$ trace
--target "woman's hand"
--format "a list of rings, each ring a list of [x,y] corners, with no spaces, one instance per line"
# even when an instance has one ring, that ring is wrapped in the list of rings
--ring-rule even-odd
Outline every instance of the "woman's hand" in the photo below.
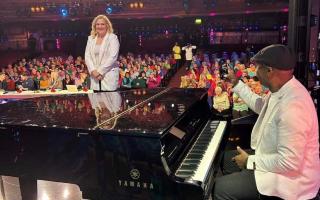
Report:
[[[95,79],[99,81],[103,79],[103,77],[97,70],[93,70],[95,71],[92,71],[91,76]]]

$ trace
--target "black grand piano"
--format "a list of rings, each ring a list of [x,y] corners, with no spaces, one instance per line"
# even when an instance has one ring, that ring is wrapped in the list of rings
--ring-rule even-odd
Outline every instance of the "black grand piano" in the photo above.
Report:
[[[27,200],[36,198],[37,189],[36,180],[44,180],[76,184],[80,187],[84,198],[91,199],[122,199],[126,200],[139,199],[173,200],[180,199],[206,199],[210,197],[216,171],[220,156],[219,157],[227,122],[212,120],[205,90],[199,89],[184,89],[161,88],[152,90],[143,89],[114,92],[72,95],[62,95],[32,98],[7,103],[0,105],[0,175],[19,177],[22,197]]]

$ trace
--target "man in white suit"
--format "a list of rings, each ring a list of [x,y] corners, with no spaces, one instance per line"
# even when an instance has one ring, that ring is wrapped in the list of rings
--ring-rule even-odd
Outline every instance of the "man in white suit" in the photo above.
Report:
[[[88,38],[87,44],[85,52],[85,61],[89,71],[91,79],[91,84],[90,89],[97,91],[113,91],[118,88],[119,72],[119,67],[117,61],[119,50],[119,42],[117,36],[113,32],[113,28],[111,23],[108,18],[104,15],[99,15],[92,21],[92,29],[91,34]]]
[[[232,71],[229,72],[229,76],[234,85],[233,91],[237,93],[249,106],[252,110],[259,114],[259,116],[251,134],[251,147],[254,151],[254,155],[250,155],[239,147],[237,147],[238,154],[231,159],[243,170],[217,178],[214,190],[214,199],[260,199],[261,195],[293,200],[302,200],[314,198],[319,190],[320,182],[319,137],[317,113],[311,97],[305,88],[293,75],[295,63],[293,55],[287,47],[283,45],[271,45],[258,52],[251,60],[256,63],[257,69],[257,76],[263,85],[270,89],[270,93],[263,97],[257,95],[252,92],[248,86],[238,79]]]

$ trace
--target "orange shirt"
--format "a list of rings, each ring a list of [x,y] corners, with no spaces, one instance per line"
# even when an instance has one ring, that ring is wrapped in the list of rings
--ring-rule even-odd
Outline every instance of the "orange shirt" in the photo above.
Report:
[[[40,89],[45,89],[49,88],[50,83],[49,79],[45,80],[40,80]]]

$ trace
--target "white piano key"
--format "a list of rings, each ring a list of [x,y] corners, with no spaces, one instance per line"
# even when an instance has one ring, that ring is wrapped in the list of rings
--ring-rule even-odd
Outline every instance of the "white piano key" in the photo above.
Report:
[[[209,144],[204,156],[203,157],[197,169],[194,174],[191,178],[192,180],[197,181],[203,182],[212,166],[213,160],[214,160],[220,145],[220,143],[222,139],[224,131],[226,127],[226,121],[220,121],[220,122]]]

